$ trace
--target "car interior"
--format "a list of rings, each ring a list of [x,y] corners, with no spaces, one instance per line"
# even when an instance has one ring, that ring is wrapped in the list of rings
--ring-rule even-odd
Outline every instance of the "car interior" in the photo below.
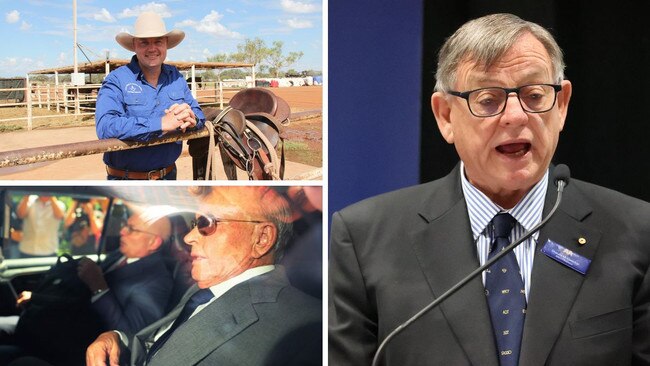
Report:
[[[188,288],[194,284],[191,275],[191,263],[190,248],[183,239],[190,229],[191,221],[195,218],[196,202],[186,187],[88,186],[5,186],[0,189],[0,346],[7,331],[3,329],[2,319],[18,318],[24,309],[17,306],[17,301],[24,292],[34,292],[43,281],[51,267],[59,261],[65,261],[64,255],[73,258],[87,257],[97,262],[103,261],[106,256],[120,248],[120,231],[131,213],[130,205],[143,205],[154,206],[162,212],[166,212],[172,224],[172,236],[160,249],[166,267],[172,275],[173,285],[169,300],[165,307],[165,313],[174,308]],[[322,298],[322,215],[313,213],[303,213],[294,224],[294,235],[280,264],[284,265],[292,285],[317,298]],[[59,244],[56,252],[49,256],[39,257],[25,257],[18,249],[22,221],[16,215],[18,203],[28,195],[32,200],[41,197],[54,197],[65,205],[72,218],[66,223],[61,223],[58,234]],[[90,213],[97,221],[98,235],[85,235],[83,242],[91,243],[80,251],[76,249],[73,238],[79,237],[70,230],[87,230],[89,218],[78,209],[71,208],[90,204],[96,212]],[[281,194],[292,200],[284,187],[277,187]],[[310,243],[305,245],[305,238],[310,238]]]

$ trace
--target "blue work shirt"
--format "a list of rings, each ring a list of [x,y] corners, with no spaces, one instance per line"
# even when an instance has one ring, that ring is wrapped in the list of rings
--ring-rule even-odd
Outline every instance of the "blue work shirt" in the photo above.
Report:
[[[109,74],[103,82],[98,94],[95,116],[96,124],[96,132],[99,139],[116,138],[123,140],[145,141],[162,136],[161,122],[165,110],[174,104],[188,103],[198,119],[195,129],[203,128],[205,117],[196,100],[192,95],[185,80],[176,67],[164,64],[156,88],[147,82],[134,55],[129,64],[118,68]],[[182,150],[182,140],[177,142],[128,150],[104,153],[104,163],[116,169],[141,172],[164,168],[175,163]]]

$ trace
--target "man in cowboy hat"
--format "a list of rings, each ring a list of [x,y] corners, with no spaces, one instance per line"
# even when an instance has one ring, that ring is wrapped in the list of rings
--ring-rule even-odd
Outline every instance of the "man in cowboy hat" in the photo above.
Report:
[[[205,118],[197,102],[192,95],[184,78],[175,67],[163,64],[168,50],[178,45],[185,38],[185,32],[175,29],[168,32],[162,19],[158,14],[151,12],[143,12],[136,20],[133,34],[122,32],[116,36],[117,42],[127,50],[135,52],[130,63],[111,72],[104,81],[98,95],[95,117],[97,134],[100,139],[115,138],[126,140],[145,141],[173,132],[201,128],[205,122]],[[106,152],[103,159],[106,167],[109,180],[135,179],[176,179],[175,161],[180,155],[182,148],[182,141],[124,151]]]

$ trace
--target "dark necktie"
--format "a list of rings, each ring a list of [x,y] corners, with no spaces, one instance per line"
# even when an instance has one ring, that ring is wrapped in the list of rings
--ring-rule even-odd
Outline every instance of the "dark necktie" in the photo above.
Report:
[[[169,338],[174,331],[187,320],[197,307],[207,302],[215,296],[209,288],[207,289],[202,289],[193,294],[186,303],[181,312],[172,325],[169,330],[168,330],[156,340],[147,353],[147,365],[153,356]]]
[[[490,267],[486,272],[486,280],[485,285],[488,303],[501,366],[516,366],[518,363],[525,316],[526,302],[524,286],[515,254],[511,251]],[[492,258],[497,253],[503,250],[509,243],[508,237],[516,221],[509,213],[500,213],[493,218],[494,240],[488,258]]]

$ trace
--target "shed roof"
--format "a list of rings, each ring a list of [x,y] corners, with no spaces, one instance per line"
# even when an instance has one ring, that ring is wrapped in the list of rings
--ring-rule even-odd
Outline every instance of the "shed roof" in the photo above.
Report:
[[[190,70],[193,64],[196,69],[220,69],[235,68],[252,67],[254,64],[242,63],[203,62],[168,61],[164,63],[177,67],[180,70]],[[101,60],[88,63],[77,64],[79,73],[97,74],[101,74],[105,72],[105,66],[106,60]],[[54,74],[55,72],[59,74],[72,74],[74,70],[74,65],[31,71],[27,74]],[[131,60],[117,59],[108,60],[110,66],[110,70],[114,70],[118,67],[128,64]]]

